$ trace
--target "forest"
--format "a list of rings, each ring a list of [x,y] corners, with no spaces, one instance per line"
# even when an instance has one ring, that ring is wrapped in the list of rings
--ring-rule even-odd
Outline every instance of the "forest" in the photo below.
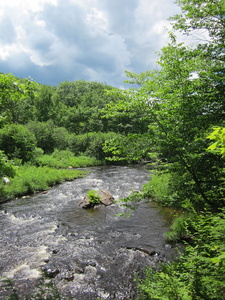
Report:
[[[166,237],[171,244],[181,243],[185,246],[177,260],[163,265],[157,271],[147,267],[145,278],[137,278],[138,299],[225,299],[225,220],[224,216],[225,188],[224,184],[225,174],[224,160],[225,156],[225,129],[224,125],[225,107],[225,0],[177,0],[181,13],[170,18],[174,28],[169,34],[169,43],[159,52],[157,69],[138,74],[126,71],[129,88],[122,90],[103,83],[82,81],[63,82],[57,87],[47,86],[36,83],[31,78],[21,79],[9,74],[0,74],[0,175],[2,179],[0,186],[0,202],[45,189],[59,182],[85,175],[79,170],[68,170],[71,168],[108,164],[146,164],[154,175],[138,195],[135,194],[127,199],[128,203],[142,199],[152,199],[163,206],[170,207],[177,211],[177,215]],[[181,33],[186,36],[196,37],[193,44],[178,41]],[[11,181],[6,184],[3,179]]]

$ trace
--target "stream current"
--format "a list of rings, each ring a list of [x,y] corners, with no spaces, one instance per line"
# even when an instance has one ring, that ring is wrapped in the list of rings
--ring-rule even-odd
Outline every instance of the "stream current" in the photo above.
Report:
[[[139,190],[149,179],[149,171],[135,167],[110,166],[104,167],[89,168],[90,173],[85,177],[70,182],[66,182],[50,189],[46,194],[40,193],[25,199],[16,199],[0,205],[0,299],[4,300],[15,294],[19,300],[26,299],[73,299],[82,300],[113,299],[135,299],[136,291],[134,278],[137,273],[140,277],[145,267],[150,266],[155,267],[160,261],[164,261],[171,256],[172,251],[165,243],[164,235],[168,228],[168,223],[158,206],[143,200],[129,218],[118,216],[127,209],[116,202],[110,206],[87,210],[80,208],[79,203],[90,189],[96,190],[101,189],[108,190],[116,200],[126,197],[134,190]]]

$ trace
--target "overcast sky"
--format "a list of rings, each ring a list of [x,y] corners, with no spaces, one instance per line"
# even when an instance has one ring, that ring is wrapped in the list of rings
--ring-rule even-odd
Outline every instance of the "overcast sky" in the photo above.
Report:
[[[156,52],[166,45],[167,36],[167,29],[171,29],[167,18],[179,12],[179,8],[170,0],[0,0],[0,72],[12,74],[21,78],[32,77],[36,82],[57,86],[60,82],[67,81],[82,80],[103,82],[116,87],[122,87],[125,79],[124,71],[127,70],[138,73],[155,68],[155,63],[157,56]]]

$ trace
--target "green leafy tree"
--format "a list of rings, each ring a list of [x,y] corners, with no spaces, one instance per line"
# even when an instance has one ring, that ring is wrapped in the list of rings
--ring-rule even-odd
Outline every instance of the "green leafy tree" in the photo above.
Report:
[[[37,120],[41,122],[45,122],[49,120],[50,119],[54,119],[56,114],[57,114],[58,110],[57,104],[54,100],[53,93],[54,95],[54,88],[47,86],[40,86],[39,90],[35,99],[35,109],[36,107],[35,115]]]
[[[193,31],[195,31],[207,34],[205,38],[198,46],[205,50],[211,52],[215,60],[224,60],[224,49],[225,33],[224,29],[225,25],[225,17],[224,19],[225,5],[224,0],[213,0],[215,1],[207,0],[178,0],[174,2],[177,3],[181,9],[182,13],[174,16],[170,19],[174,21],[174,29],[179,30],[187,34],[193,34]],[[202,39],[204,35],[201,34]]]
[[[19,79],[9,74],[0,74],[0,112],[1,110],[0,119],[0,124],[19,123],[25,123],[27,118],[31,117],[31,114],[28,115],[28,108],[30,109],[32,105],[31,104],[34,97],[37,85],[33,81],[29,80],[25,80]]]
[[[45,153],[51,153],[55,150],[53,149],[65,150],[70,145],[72,136],[67,130],[66,128],[62,127],[57,127],[52,120],[48,120],[47,122],[41,122],[33,121],[28,123],[27,126],[29,129],[35,136],[37,143],[37,147],[43,149]]]
[[[36,146],[36,140],[34,135],[26,126],[18,124],[10,124],[3,127],[5,128],[0,129],[0,150],[4,151],[7,155],[9,159],[14,159],[16,158],[22,160],[22,162],[26,162],[31,160],[33,157],[35,152]]]
[[[107,132],[112,131],[112,127],[109,127],[108,121],[106,118],[102,118],[103,114],[102,110],[108,102],[116,102],[116,97],[112,94],[107,92],[113,89],[108,85],[96,82],[89,82],[80,80],[82,81],[68,82],[64,82],[60,84],[55,93],[53,97],[54,101],[58,102],[62,106],[58,109],[61,111],[61,116],[59,119],[58,117],[54,118],[55,125],[66,127],[71,133],[82,134],[93,131],[97,132],[102,131]]]
[[[126,163],[138,163],[151,160],[150,159],[151,154],[148,151],[150,148],[151,141],[148,135],[129,134],[127,135],[116,134],[114,137],[105,141],[103,149],[106,154],[106,159],[109,161],[119,162]]]
[[[171,172],[170,183],[170,189],[177,200],[172,202],[181,207],[188,199],[192,199],[193,204],[198,211],[208,207],[218,208],[224,205],[224,189],[220,188],[224,174],[223,161],[220,157],[206,151],[208,144],[205,133],[214,125],[221,125],[224,119],[225,104],[224,99],[224,67],[221,63],[222,59],[213,56],[213,51],[209,51],[210,46],[221,48],[224,41],[216,37],[212,42],[206,42],[207,50],[203,51],[202,44],[192,47],[188,47],[183,43],[177,44],[175,35],[171,33],[171,42],[162,49],[158,62],[161,68],[159,71],[150,71],[139,75],[128,72],[131,84],[139,85],[139,88],[131,90],[128,98],[123,103],[110,107],[108,114],[114,115],[119,114],[125,116],[136,109],[136,116],[140,115],[140,110],[148,115],[147,119],[149,126],[148,130],[151,148],[148,152],[156,152],[162,160],[168,162],[167,169]],[[210,5],[208,1],[178,1],[186,13],[176,17],[177,22],[185,21],[186,16],[191,19],[186,22],[190,25],[189,29],[196,29],[193,24],[205,24],[205,18],[215,20],[218,13],[217,6]],[[209,6],[208,15],[197,14],[198,2],[200,2],[202,10]],[[221,35],[224,24],[219,15],[220,23]],[[220,6],[220,15],[224,15],[224,6]],[[184,25],[181,30],[188,31]],[[198,28],[207,28],[202,25]],[[177,28],[182,26],[177,23]],[[210,35],[214,33],[209,31]]]

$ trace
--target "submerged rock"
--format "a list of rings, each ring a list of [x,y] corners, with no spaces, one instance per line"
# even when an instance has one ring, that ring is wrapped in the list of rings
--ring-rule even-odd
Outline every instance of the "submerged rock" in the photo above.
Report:
[[[88,195],[85,196],[83,200],[79,203],[79,205],[81,208],[88,209],[93,207],[97,205],[102,205],[107,206],[112,204],[114,199],[114,197],[106,190],[100,189],[97,193],[99,197],[99,203],[97,203],[93,204],[88,197]]]

